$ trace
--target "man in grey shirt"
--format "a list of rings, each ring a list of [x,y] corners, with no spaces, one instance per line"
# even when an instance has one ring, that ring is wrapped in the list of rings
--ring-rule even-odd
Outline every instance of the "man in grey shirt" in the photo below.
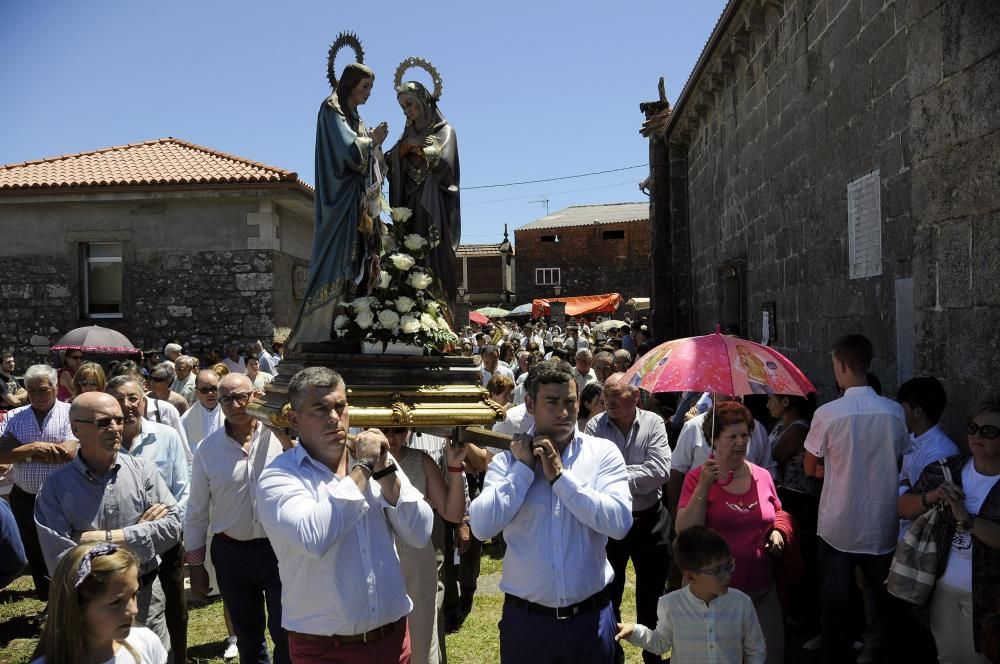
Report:
[[[620,380],[624,373],[614,373],[604,381],[603,395],[607,411],[591,419],[587,424],[586,433],[615,442],[624,457],[632,496],[633,524],[624,540],[608,539],[607,556],[615,574],[612,584],[612,600],[617,620],[621,622],[620,608],[624,590],[627,562],[631,558],[635,569],[637,622],[653,629],[657,622],[657,604],[666,584],[671,554],[669,533],[671,526],[670,514],[661,505],[662,487],[669,477],[671,453],[664,423],[659,415],[638,408],[640,390]],[[659,656],[643,651],[643,658],[646,663],[661,661]],[[623,661],[624,654],[619,650],[619,661]]]
[[[158,555],[178,544],[182,530],[178,507],[155,464],[120,452],[124,421],[119,403],[110,395],[94,392],[81,394],[72,403],[69,414],[72,430],[80,442],[79,451],[73,461],[54,472],[47,479],[36,499],[35,516],[41,547],[49,572],[53,572],[61,556],[79,543],[105,541],[128,547],[140,561],[137,621],[154,630],[170,651],[157,575]]]

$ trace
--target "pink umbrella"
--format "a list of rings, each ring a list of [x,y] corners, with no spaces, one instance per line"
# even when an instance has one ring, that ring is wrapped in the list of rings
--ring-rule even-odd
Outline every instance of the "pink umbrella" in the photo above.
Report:
[[[485,316],[475,311],[471,311],[469,315],[469,320],[474,323],[485,325],[489,323],[489,319]]]
[[[736,396],[754,394],[780,394],[805,396],[817,390],[801,371],[789,360],[774,349],[733,336],[721,334],[718,329],[714,334],[673,340],[661,344],[644,355],[626,372],[624,379],[630,384],[654,393],[666,392],[699,391]]]

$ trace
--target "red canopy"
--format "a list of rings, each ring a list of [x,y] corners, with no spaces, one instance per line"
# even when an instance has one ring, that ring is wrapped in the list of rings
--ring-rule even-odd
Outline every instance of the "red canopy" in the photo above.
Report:
[[[550,315],[550,304],[554,302],[562,302],[566,304],[566,316],[577,316],[601,313],[613,313],[621,305],[622,297],[618,292],[606,294],[559,298],[535,299],[532,304],[532,318]]]
[[[485,316],[475,311],[471,311],[469,315],[469,321],[481,325],[485,325],[489,323],[489,319]]]

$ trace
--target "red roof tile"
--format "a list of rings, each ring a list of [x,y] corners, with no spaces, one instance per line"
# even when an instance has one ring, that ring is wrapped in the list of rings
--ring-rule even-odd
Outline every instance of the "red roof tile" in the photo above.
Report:
[[[503,243],[491,243],[487,244],[460,244],[456,250],[456,256],[481,256],[500,255],[500,248]]]
[[[265,183],[290,182],[311,189],[299,180],[296,173],[256,162],[177,139],[169,137],[161,139],[21,163],[0,166],[0,191],[81,187],[104,187],[210,184]]]

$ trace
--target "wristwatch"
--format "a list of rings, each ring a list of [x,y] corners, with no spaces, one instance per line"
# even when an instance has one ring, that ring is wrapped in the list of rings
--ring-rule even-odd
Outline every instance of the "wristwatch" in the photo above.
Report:
[[[956,523],[956,528],[955,530],[957,534],[971,533],[973,529],[975,519],[977,518],[977,514],[969,514],[967,518]]]
[[[112,532],[110,529],[105,531],[105,541],[109,543],[111,543],[113,538],[112,537]]]
[[[397,467],[395,463],[390,462],[385,468],[379,471],[372,473],[372,479],[377,481],[394,473],[397,471]]]
[[[356,468],[360,467],[366,471],[369,477],[373,477],[375,473],[374,468],[372,463],[366,460],[357,460],[353,465],[351,469],[352,471]]]

